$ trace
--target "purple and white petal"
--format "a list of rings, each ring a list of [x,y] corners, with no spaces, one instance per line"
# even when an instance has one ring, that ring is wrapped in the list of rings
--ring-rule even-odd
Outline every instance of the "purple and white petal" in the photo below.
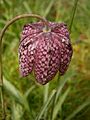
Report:
[[[52,80],[52,79],[56,74],[59,68],[59,61],[60,57],[59,46],[56,44],[54,44],[54,39],[52,39],[52,33],[42,33],[42,35],[38,36],[40,40],[39,44],[38,44],[35,56],[35,69],[34,67],[36,79],[40,84],[45,84],[51,80]]]

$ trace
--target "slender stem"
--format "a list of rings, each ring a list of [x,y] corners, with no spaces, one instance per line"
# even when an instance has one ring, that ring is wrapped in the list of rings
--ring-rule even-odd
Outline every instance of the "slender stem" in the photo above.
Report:
[[[3,86],[3,72],[2,59],[2,39],[5,33],[5,32],[10,25],[11,25],[18,20],[24,18],[32,17],[37,18],[43,21],[44,25],[47,26],[48,24],[47,20],[46,19],[41,17],[41,16],[34,14],[25,14],[17,16],[11,20],[5,25],[0,34],[0,82],[1,92],[0,90],[1,94],[1,98],[2,106],[3,118],[1,119],[5,120],[6,119],[5,115],[6,117],[5,110],[5,104],[4,99]]]
[[[47,101],[48,97],[49,85],[49,83],[47,83],[44,87],[44,98],[43,103],[45,103]]]
[[[5,120],[6,118],[5,105],[4,99],[3,86],[3,76],[2,63],[2,44],[0,40],[0,91],[1,97],[2,111],[2,120]]]
[[[74,7],[73,5],[72,11],[70,23],[69,28],[70,34],[71,32],[72,26],[75,14],[77,6],[77,4],[79,0],[75,0],[74,3]]]
[[[5,32],[8,27],[16,21],[20,19],[28,17],[32,17],[37,18],[41,20],[45,23],[46,26],[48,23],[46,19],[41,17],[41,16],[34,14],[25,14],[17,16],[8,22],[5,26],[1,32],[0,37],[0,44],[2,41],[2,39]]]
[[[56,103],[56,99],[58,87],[57,88],[56,92],[53,98],[53,101],[51,111],[50,120],[53,120],[53,116],[54,108]],[[60,79],[60,73],[58,73],[57,83],[57,87]]]
[[[44,98],[43,103],[45,104],[48,99],[49,87],[49,83],[47,83],[44,87]],[[46,119],[47,113],[47,109],[44,115],[44,119]]]
[[[53,98],[51,111],[50,118],[50,120],[53,120],[53,114],[55,105],[56,93],[55,94]]]

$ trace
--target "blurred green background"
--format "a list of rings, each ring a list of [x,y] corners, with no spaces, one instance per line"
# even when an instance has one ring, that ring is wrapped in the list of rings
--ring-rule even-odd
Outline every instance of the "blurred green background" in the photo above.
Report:
[[[62,95],[65,90],[66,90],[68,86],[71,86],[71,89],[62,106],[62,110],[57,115],[56,120],[63,120],[73,111],[87,99],[90,98],[90,1],[88,0],[79,0],[75,16],[73,23],[71,35],[71,39],[73,47],[74,52],[73,53],[72,61],[71,62],[68,70],[65,75],[61,78],[62,80],[69,79],[63,88]],[[36,83],[34,78],[33,75],[29,75],[29,76],[25,78],[21,78],[19,74],[18,52],[19,41],[20,39],[20,34],[22,30],[24,24],[34,22],[38,21],[36,20],[38,19],[28,18],[27,19],[23,19],[16,22],[8,28],[8,29],[3,39],[3,71],[5,79],[7,79],[15,88],[19,90],[21,94],[23,94],[30,88],[35,85],[35,87],[32,91],[28,97],[29,107],[30,105],[31,111],[33,116],[36,116],[39,112],[43,104],[43,102],[46,98],[45,97],[45,86],[41,86]],[[74,0],[22,0],[0,0],[0,32],[4,26],[9,20],[18,15],[25,13],[33,13],[38,14],[44,17],[49,21],[64,22],[69,26],[71,18],[72,10],[74,4]],[[18,101],[16,101],[11,97],[13,96],[7,93],[11,92],[7,90],[6,92],[5,90],[5,100],[7,119],[8,120],[20,120],[20,119],[14,117],[23,113],[19,112],[22,111],[23,107],[21,109],[21,106],[17,107],[15,106],[18,106]],[[90,120],[90,105],[89,105],[85,107],[85,108],[72,118],[72,120]],[[48,90],[48,94],[54,89],[57,87],[57,74],[56,77],[50,82]],[[26,111],[24,111],[22,120],[33,120],[31,119]],[[48,118],[44,120],[48,120],[50,118]],[[43,120],[45,119],[40,119]]]

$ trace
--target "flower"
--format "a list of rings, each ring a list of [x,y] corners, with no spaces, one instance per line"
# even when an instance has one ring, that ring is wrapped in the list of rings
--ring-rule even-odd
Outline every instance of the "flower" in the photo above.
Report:
[[[36,23],[28,24],[24,26],[21,36],[21,38],[19,48],[19,58],[20,72],[22,76],[26,76],[34,70],[35,76],[38,83],[43,84],[43,85],[47,83],[51,80],[52,80],[54,76],[55,76],[59,69],[61,75],[63,75],[66,71],[69,65],[72,55],[73,52],[70,40],[69,33],[69,32],[65,23],[62,23],[48,22],[48,31],[45,27],[45,24],[42,22],[38,22]]]

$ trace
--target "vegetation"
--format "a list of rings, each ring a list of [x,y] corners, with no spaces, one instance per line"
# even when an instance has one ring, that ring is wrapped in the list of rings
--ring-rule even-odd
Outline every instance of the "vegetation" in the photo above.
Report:
[[[90,63],[89,65],[90,57],[89,51],[90,49],[90,28],[90,1],[88,0],[79,0],[76,11],[71,31],[71,39],[74,51],[72,60],[68,70],[64,76],[60,77],[58,72],[53,81],[46,85],[42,86],[36,83],[32,72],[29,76],[25,78],[21,78],[19,74],[18,51],[19,41],[20,37],[20,33],[24,24],[29,23],[36,22],[37,20],[38,19],[29,18],[17,21],[17,22],[10,26],[5,35],[3,39],[3,63],[4,85],[4,96],[6,116],[6,120],[62,120],[90,120]],[[68,27],[70,25],[72,17],[72,10],[74,3],[75,0],[67,1],[69,0],[17,0],[0,0],[0,32],[2,29],[9,20],[18,15],[25,13],[33,13],[38,14],[44,17],[48,20],[50,21],[63,22],[67,23]],[[2,113],[1,109],[0,110],[0,120],[2,120]],[[0,108],[1,108],[1,101],[0,102]]]

